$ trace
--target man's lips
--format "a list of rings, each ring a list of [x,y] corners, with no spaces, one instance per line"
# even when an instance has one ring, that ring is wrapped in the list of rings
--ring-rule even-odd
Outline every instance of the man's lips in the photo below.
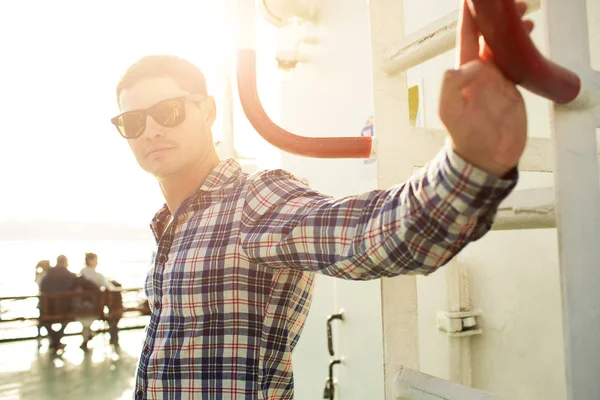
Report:
[[[150,155],[173,149],[173,147],[167,146],[163,146],[155,148],[154,148],[150,150],[146,153],[146,156],[150,156]]]

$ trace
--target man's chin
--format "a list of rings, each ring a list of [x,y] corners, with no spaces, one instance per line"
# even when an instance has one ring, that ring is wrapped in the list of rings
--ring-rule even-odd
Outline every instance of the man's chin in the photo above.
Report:
[[[173,176],[178,174],[180,170],[180,166],[176,164],[170,163],[157,163],[154,165],[150,165],[145,168],[147,172],[148,172],[156,178],[162,180],[167,179]]]

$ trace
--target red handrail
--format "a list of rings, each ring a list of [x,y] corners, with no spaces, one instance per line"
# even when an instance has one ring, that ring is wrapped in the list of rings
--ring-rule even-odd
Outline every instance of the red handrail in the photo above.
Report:
[[[569,103],[577,97],[581,89],[581,81],[575,73],[563,67],[544,57],[536,48],[522,24],[521,18],[518,14],[514,0],[468,0],[469,7],[478,27],[490,49],[495,63],[508,79],[534,93],[560,104]]]
[[[371,158],[372,142],[372,137],[335,137],[317,138],[300,136],[289,132],[280,127],[269,118],[263,108],[258,95],[256,81],[256,55],[254,50],[244,49],[238,51],[237,74],[238,89],[242,107],[248,119],[256,131],[268,142],[278,148],[289,153],[302,156],[320,158]]]

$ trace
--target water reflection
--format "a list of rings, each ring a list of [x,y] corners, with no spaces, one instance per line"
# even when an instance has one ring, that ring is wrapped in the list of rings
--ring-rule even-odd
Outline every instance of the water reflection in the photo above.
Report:
[[[143,330],[120,332],[121,347],[116,349],[108,345],[108,335],[99,335],[90,342],[90,350],[86,353],[78,347],[82,339],[78,336],[62,338],[67,347],[59,354],[48,352],[46,340],[39,349],[36,341],[15,342],[0,345],[0,399],[58,399],[62,400],[87,399],[101,400],[130,399],[133,393],[134,379],[138,356],[143,342]]]

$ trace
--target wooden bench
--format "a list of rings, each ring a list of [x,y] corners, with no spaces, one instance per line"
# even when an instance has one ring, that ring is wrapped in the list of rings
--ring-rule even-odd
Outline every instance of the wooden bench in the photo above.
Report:
[[[123,318],[147,315],[151,313],[147,302],[137,302],[133,304],[122,304],[123,294],[143,291],[140,287],[115,291],[98,290],[98,292],[92,291],[75,291],[48,293],[35,296],[24,296],[4,297],[0,298],[0,311],[3,304],[29,300],[38,299],[39,315],[14,316],[6,319],[0,313],[0,324],[5,323],[34,320],[38,329],[38,340],[42,337],[39,331],[40,327],[57,323],[66,324],[85,318],[93,318],[94,320],[115,323]],[[27,337],[11,338],[5,339],[0,337],[0,343],[10,341],[32,339],[37,337]],[[87,308],[78,306],[78,303],[88,304]],[[128,329],[144,328],[142,326],[133,326]]]
[[[39,311],[38,325],[44,325],[56,323],[66,323],[83,318],[92,318],[101,320],[104,319],[104,297],[102,292],[78,291],[67,291],[69,292],[46,293],[39,296]]]

